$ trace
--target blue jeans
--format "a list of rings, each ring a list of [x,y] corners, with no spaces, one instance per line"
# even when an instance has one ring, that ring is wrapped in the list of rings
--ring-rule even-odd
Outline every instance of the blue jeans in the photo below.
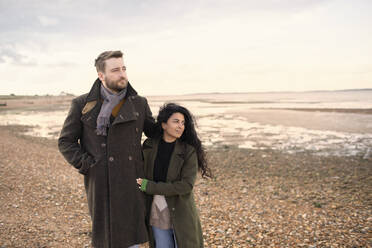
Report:
[[[174,229],[169,229],[165,230],[152,226],[153,233],[155,241],[155,247],[158,248],[177,248],[177,246],[175,236],[173,230]]]

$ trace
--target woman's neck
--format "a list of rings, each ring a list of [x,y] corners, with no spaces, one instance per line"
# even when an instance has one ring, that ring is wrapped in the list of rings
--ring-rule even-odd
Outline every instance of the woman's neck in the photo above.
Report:
[[[163,134],[163,140],[168,143],[172,143],[177,140],[176,139],[176,138]]]

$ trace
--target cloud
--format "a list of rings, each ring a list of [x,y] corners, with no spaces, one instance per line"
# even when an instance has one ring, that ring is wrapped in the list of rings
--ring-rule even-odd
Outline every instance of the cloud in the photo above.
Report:
[[[247,15],[264,12],[279,12],[283,13],[292,12],[296,12],[309,9],[320,4],[324,4],[325,0],[268,0],[264,1],[248,0],[206,0],[184,1],[165,0],[159,1],[145,0],[83,1],[58,0],[50,1],[37,0],[19,1],[1,0],[0,7],[0,28],[2,31],[27,32],[63,32],[66,34],[90,34],[95,35],[98,33],[129,32],[140,30],[144,27],[159,30],[167,26],[176,26],[180,23],[196,23],[202,21],[208,21],[225,17],[232,17],[238,15]],[[51,30],[50,27],[56,27]]]
[[[20,62],[21,60],[25,58],[26,57],[18,53],[11,49],[7,48],[4,48],[0,50],[0,63],[5,63],[7,59],[8,58],[16,62]]]
[[[25,66],[33,66],[37,65],[36,61],[32,60],[26,56],[25,56],[18,52],[14,49],[8,48],[0,48],[0,64],[10,62],[16,65]]]
[[[50,82],[51,77],[58,75],[53,85],[65,85],[78,92],[80,86],[74,82],[89,82],[96,75],[92,62],[97,55],[104,50],[113,49],[123,50],[130,70],[131,78],[144,89],[153,90],[147,82],[155,80],[164,82],[164,87],[177,91],[174,81],[185,82],[185,89],[198,88],[202,83],[207,88],[216,91],[225,84],[216,83],[226,78],[229,82],[225,87],[242,86],[256,89],[260,86],[249,86],[246,82],[255,82],[259,85],[272,83],[273,88],[280,86],[280,81],[286,85],[289,81],[307,82],[330,70],[327,65],[334,65],[342,71],[354,64],[353,71],[365,71],[358,65],[370,64],[372,36],[368,28],[371,19],[363,2],[357,1],[351,5],[347,0],[338,1],[330,0],[195,0],[191,1],[185,0],[94,0],[90,1],[58,0],[49,1],[41,0],[16,1],[12,0],[0,0],[0,62],[3,75],[13,82],[26,82],[25,78],[38,82]],[[360,79],[367,81],[370,74],[361,74]],[[334,74],[329,73],[329,80],[338,82],[340,78],[330,78]],[[19,71],[19,66],[30,66],[22,68],[25,73],[14,74]],[[345,80],[356,82],[359,78],[351,80],[345,76]],[[303,75],[308,75],[309,80],[305,80]],[[26,90],[28,84],[21,89]],[[194,87],[189,83],[195,82]],[[292,77],[293,73],[299,76]]]
[[[57,25],[59,23],[58,19],[45,16],[38,16],[38,19],[41,25],[45,27],[48,27]]]

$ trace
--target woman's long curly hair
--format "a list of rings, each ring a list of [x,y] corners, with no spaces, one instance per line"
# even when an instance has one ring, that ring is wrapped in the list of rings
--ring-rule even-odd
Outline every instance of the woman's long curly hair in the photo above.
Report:
[[[208,167],[204,149],[195,129],[195,124],[196,126],[195,120],[193,116],[186,108],[174,103],[166,103],[160,108],[159,113],[157,117],[157,124],[159,132],[159,136],[162,137],[163,135],[163,130],[160,123],[167,123],[168,119],[175,113],[180,113],[184,116],[185,122],[185,127],[184,131],[182,135],[179,139],[184,142],[194,147],[196,151],[198,162],[198,168],[201,172],[203,178],[206,177],[212,177],[211,171]]]

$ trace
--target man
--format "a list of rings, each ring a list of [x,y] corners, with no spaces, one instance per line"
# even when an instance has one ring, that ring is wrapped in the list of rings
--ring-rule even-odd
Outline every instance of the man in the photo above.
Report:
[[[145,222],[145,197],[136,184],[136,178],[144,178],[144,172],[141,148],[141,142],[142,130],[148,136],[155,132],[154,120],[146,99],[138,95],[129,83],[121,51],[107,51],[99,55],[95,62],[98,78],[94,83],[89,93],[80,96],[74,99],[58,140],[59,149],[67,161],[76,168],[84,177],[84,181],[92,223],[92,246],[99,248],[118,248],[137,247],[148,240]]]

